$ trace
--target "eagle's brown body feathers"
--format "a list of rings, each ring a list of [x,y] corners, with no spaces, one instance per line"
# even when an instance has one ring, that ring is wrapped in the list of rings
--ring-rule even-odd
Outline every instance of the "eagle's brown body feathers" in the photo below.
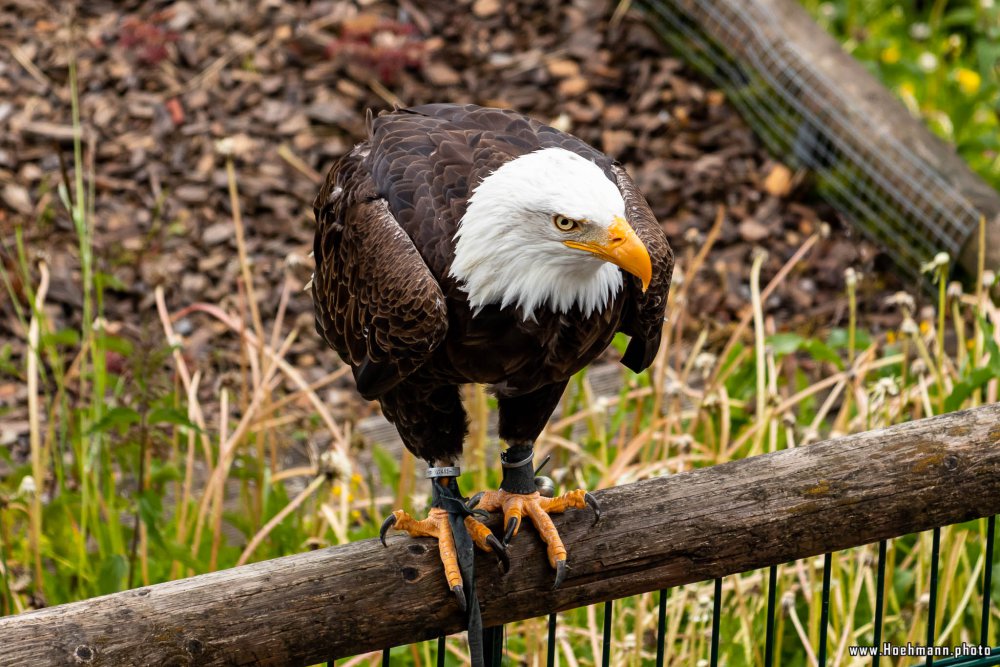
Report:
[[[342,158],[331,170],[314,206],[318,227],[315,242],[316,272],[313,289],[318,333],[352,366],[360,392],[367,398],[380,400],[386,417],[395,424],[408,449],[429,462],[453,462],[461,453],[466,424],[458,387],[471,382],[490,384],[499,398],[500,436],[508,442],[532,442],[544,427],[571,376],[599,355],[619,330],[633,337],[623,362],[635,371],[648,366],[658,347],[673,260],[671,250],[650,209],[625,172],[609,158],[576,138],[511,111],[441,104],[399,110],[374,118],[371,138]],[[449,272],[454,257],[455,235],[472,193],[481,180],[511,159],[547,147],[560,147],[592,160],[621,191],[630,225],[645,245],[653,262],[653,278],[645,294],[635,276],[624,274],[624,287],[605,307],[585,316],[577,306],[565,313],[541,311],[526,320],[515,306],[489,305],[474,315],[465,292]]]

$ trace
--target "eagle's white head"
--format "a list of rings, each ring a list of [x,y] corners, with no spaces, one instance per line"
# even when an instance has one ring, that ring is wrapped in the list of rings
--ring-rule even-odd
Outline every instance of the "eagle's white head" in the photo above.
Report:
[[[455,255],[450,274],[461,282],[475,311],[489,304],[518,307],[524,319],[533,319],[540,308],[564,313],[576,304],[587,314],[603,309],[623,285],[619,267],[641,278],[645,290],[651,278],[651,260],[645,247],[625,218],[625,203],[617,186],[592,161],[562,148],[547,148],[510,160],[481,181],[473,193],[456,235]]]

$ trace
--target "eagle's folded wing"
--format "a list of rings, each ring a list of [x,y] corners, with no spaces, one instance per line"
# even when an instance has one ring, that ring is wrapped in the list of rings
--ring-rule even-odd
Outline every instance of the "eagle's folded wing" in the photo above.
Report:
[[[317,329],[334,349],[352,365],[359,392],[370,400],[382,395],[422,365],[445,338],[448,325],[446,303],[440,287],[410,239],[391,214],[385,200],[376,195],[366,174],[362,184],[355,182],[361,170],[334,170],[316,201],[317,231],[314,250],[317,268],[313,283]]]
[[[631,336],[630,342],[622,359],[622,364],[637,373],[649,366],[658,351],[663,323],[663,315],[671,281],[674,260],[672,251],[663,231],[644,198],[624,169],[616,163],[612,169],[625,203],[627,220],[646,247],[652,263],[652,280],[646,292],[642,292],[640,280],[631,274],[626,276],[626,285],[631,294],[630,307],[623,325],[623,332]]]

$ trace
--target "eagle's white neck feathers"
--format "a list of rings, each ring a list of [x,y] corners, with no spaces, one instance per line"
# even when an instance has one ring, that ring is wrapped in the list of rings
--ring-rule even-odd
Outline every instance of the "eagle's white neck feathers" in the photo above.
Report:
[[[565,235],[554,227],[551,217],[556,214],[605,226],[617,216],[625,217],[625,205],[619,190],[594,163],[562,148],[548,148],[518,157],[506,163],[484,179],[474,191],[456,234],[455,255],[450,274],[460,281],[475,312],[487,305],[516,306],[524,319],[535,319],[537,310],[544,308],[553,312],[566,312],[577,304],[586,315],[604,309],[611,298],[621,290],[623,282],[620,269],[596,256],[564,246]]]

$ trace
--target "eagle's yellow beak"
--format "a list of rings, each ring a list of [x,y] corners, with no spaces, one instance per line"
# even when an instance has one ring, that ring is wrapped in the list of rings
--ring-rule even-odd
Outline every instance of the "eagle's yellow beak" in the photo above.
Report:
[[[634,275],[641,280],[643,292],[648,288],[652,275],[651,259],[646,248],[627,221],[619,216],[615,216],[613,223],[608,229],[608,234],[605,240],[596,242],[588,241],[564,241],[564,244],[571,248],[588,251]]]

